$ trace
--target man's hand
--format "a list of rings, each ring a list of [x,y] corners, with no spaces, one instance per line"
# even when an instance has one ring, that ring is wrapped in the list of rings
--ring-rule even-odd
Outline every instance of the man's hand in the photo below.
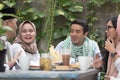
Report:
[[[91,65],[95,68],[101,68],[102,64],[102,60],[100,58],[99,54],[96,54],[93,61],[93,65]]]

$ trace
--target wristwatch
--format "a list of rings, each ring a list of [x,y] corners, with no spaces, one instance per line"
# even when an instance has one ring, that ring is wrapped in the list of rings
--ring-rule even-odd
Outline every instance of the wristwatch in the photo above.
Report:
[[[118,53],[116,51],[115,53],[111,53],[111,57],[116,57],[114,56]]]

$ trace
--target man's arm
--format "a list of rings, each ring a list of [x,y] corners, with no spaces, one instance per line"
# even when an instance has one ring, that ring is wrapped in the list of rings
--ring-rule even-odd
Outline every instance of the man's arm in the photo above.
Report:
[[[98,45],[99,44],[95,43],[94,54],[94,60],[92,66],[94,68],[101,68],[103,64],[102,58],[103,60],[101,53],[100,55],[100,50]]]
[[[92,66],[94,68],[101,68],[103,63],[102,59],[101,59],[99,54],[96,54],[94,58],[94,60]]]

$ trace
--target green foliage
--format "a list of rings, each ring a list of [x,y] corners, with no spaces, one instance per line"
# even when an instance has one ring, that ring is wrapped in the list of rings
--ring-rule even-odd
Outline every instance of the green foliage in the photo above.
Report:
[[[48,49],[53,39],[53,35],[54,23],[54,14],[56,6],[56,0],[48,0],[48,11],[47,9],[48,13],[47,11],[48,15],[47,13],[48,17],[47,15],[46,20],[45,27],[43,33],[45,34],[46,38],[45,39],[48,43],[48,48],[46,49]]]
[[[99,6],[103,5],[106,1],[107,0],[89,0],[88,3],[89,4],[96,5],[94,6]]]
[[[13,7],[16,3],[16,0],[2,0],[1,2],[7,6],[9,7]]]
[[[120,2],[120,0],[111,0],[111,1],[116,3]]]
[[[35,0],[24,0],[24,3],[30,3],[34,1]]]
[[[63,27],[62,28],[58,30],[58,27],[55,27],[54,35],[53,39],[57,39],[58,37],[58,39],[64,36],[68,36],[69,34],[69,29],[71,21],[75,20],[76,18],[77,20],[77,15],[75,14],[83,12],[83,4],[82,6],[81,2],[76,2],[73,0],[64,0],[60,1],[62,0],[57,0],[56,3],[57,7],[56,5],[55,16],[56,17],[57,16],[61,16],[65,18],[66,19],[66,23],[62,26],[65,26]]]
[[[0,10],[2,10],[4,6],[1,2],[0,5]]]
[[[104,78],[105,74],[105,72],[100,72],[100,76],[99,74],[100,79],[98,80],[104,80],[105,76]]]
[[[87,4],[86,3],[88,12],[86,16],[88,23],[90,31],[89,30],[89,35],[90,39],[92,39],[96,41],[97,41],[97,42],[101,49],[103,47],[103,43],[104,43],[103,39],[99,37],[98,33],[98,29],[97,26],[94,26],[95,22],[99,19],[96,17],[96,14],[97,10],[96,12],[95,7],[101,7],[105,2],[105,0],[89,0]]]
[[[64,17],[66,18],[64,19],[67,19],[69,21],[75,20],[77,17],[78,16],[74,15],[75,13],[82,12],[83,11],[83,7],[81,3],[82,2],[76,2],[72,0],[64,0],[60,1],[62,0],[57,0],[56,3],[57,6],[56,7],[55,13],[57,14],[54,14],[58,16],[61,15]]]
[[[82,4],[79,2],[75,2],[72,0],[61,0],[63,1],[59,0],[48,0],[47,3],[48,1],[47,5],[48,3],[48,10],[47,10],[49,14],[47,14],[46,19],[45,27],[44,29],[44,33],[46,37],[46,39],[48,42],[48,47],[51,46],[49,45],[53,43],[51,42],[55,39],[59,39],[59,38],[64,36],[68,36],[69,32],[69,28],[70,22],[78,18],[77,17],[77,16],[73,14],[78,13],[83,11],[83,9]],[[58,17],[56,16],[61,16],[65,18],[66,20],[66,24],[62,26],[65,26],[61,28],[55,27],[55,23],[54,21],[55,17]]]

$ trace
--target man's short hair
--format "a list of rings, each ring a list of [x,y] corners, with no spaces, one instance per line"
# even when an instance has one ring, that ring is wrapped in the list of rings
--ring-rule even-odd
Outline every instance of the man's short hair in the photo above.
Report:
[[[16,8],[5,8],[0,11],[0,12],[4,14],[11,14],[15,15],[16,14],[15,9]],[[2,17],[3,20],[7,20],[10,19],[15,18],[15,17],[7,15]]]
[[[70,24],[72,25],[73,24],[77,24],[83,27],[84,34],[86,32],[88,32],[89,28],[89,26],[88,26],[86,21],[79,20],[75,20]]]

